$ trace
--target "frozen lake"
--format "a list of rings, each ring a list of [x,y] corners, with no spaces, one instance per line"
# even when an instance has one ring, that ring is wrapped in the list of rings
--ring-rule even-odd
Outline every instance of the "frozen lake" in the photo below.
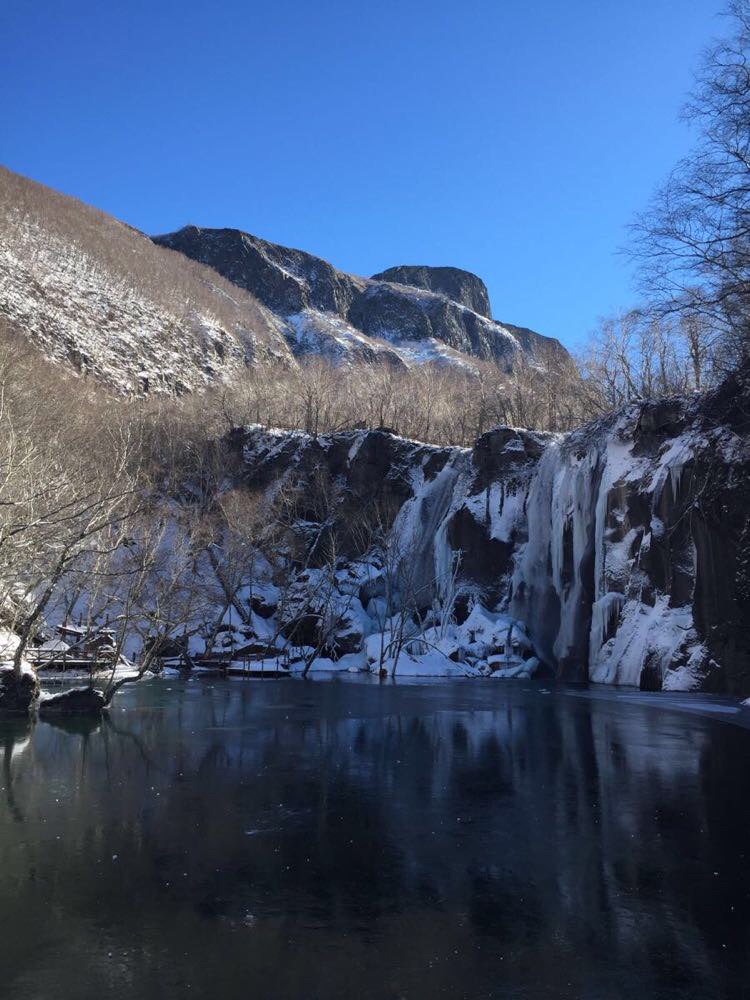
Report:
[[[345,677],[328,681],[146,681],[118,695],[110,721],[59,728],[46,723],[0,722],[0,997],[16,1000],[166,1000],[179,997],[299,1000],[477,998],[608,1000],[615,998],[741,998],[750,993],[750,711],[722,699],[558,687],[523,681],[358,682]]]

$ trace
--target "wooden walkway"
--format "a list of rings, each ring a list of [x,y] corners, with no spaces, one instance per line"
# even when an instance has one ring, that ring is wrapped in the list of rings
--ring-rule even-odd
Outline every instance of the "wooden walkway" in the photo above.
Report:
[[[273,666],[267,663],[263,658],[250,656],[229,658],[222,654],[215,654],[206,656],[193,658],[191,662],[194,666],[204,670],[209,669],[215,670],[225,676],[237,676],[262,679],[266,678],[289,677],[289,670],[277,664]]]
[[[215,653],[197,657],[185,655],[175,658],[164,658],[164,665],[170,665],[188,671],[196,669],[202,672],[210,671],[222,676],[234,676],[258,679],[271,679],[291,676],[289,669],[277,663],[269,662],[269,658],[248,656],[231,658],[225,654]],[[112,671],[114,666],[112,659],[77,650],[56,650],[30,647],[27,654],[30,661],[38,670],[51,673],[85,675]]]
[[[112,659],[102,659],[77,653],[69,656],[62,652],[36,649],[32,647],[26,650],[27,659],[39,670],[46,670],[64,672],[69,670],[90,672],[94,673],[113,669]]]

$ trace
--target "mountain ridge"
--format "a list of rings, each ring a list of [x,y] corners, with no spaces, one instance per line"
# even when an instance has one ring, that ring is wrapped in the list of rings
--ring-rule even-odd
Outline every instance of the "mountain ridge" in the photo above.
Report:
[[[47,359],[123,394],[169,393],[178,395],[234,380],[247,368],[295,367],[300,359],[319,356],[332,364],[380,363],[407,369],[430,362],[471,372],[487,361],[509,374],[519,365],[565,365],[570,357],[562,344],[528,329],[492,320],[486,287],[479,277],[457,268],[399,267],[381,273],[387,277],[408,278],[415,285],[353,275],[306,251],[285,247],[234,229],[207,229],[193,226],[152,238],[124,221],[0,167],[0,324],[39,349]]]
[[[521,354],[536,362],[569,359],[568,353],[558,341],[526,328],[500,323],[491,318],[487,290],[480,277],[457,268],[401,265],[367,278],[345,273],[313,253],[277,244],[234,228],[217,229],[188,225],[177,231],[152,237],[157,244],[177,251],[218,271],[223,277],[248,291],[279,317],[298,317],[290,343],[297,354],[307,353],[306,334],[310,326],[325,326],[325,316],[331,316],[348,325],[347,335],[354,341],[364,336],[379,343],[371,349],[393,360],[412,361],[434,360],[467,364],[473,359],[498,362],[509,372]],[[339,343],[343,330],[333,329],[329,335]]]

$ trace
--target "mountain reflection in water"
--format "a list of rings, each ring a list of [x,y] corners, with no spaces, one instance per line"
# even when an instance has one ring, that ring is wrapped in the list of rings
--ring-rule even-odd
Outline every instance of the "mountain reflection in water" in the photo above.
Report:
[[[283,680],[266,682],[145,682],[121,693],[109,720],[63,725],[0,721],[0,997],[27,1000],[125,998],[389,998],[730,998],[750,995],[750,729],[652,701],[494,681],[380,684]]]

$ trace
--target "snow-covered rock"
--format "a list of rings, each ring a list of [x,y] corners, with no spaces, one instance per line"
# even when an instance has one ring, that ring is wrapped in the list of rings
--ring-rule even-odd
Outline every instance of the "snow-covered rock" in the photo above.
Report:
[[[519,553],[513,580],[513,612],[528,622],[532,636],[544,654],[558,663],[564,674],[605,683],[635,684],[647,689],[687,690],[697,688],[741,690],[750,683],[747,642],[741,626],[750,593],[743,578],[747,558],[750,487],[750,445],[735,408],[748,394],[747,380],[738,378],[704,400],[669,400],[652,404],[637,404],[550,445],[542,458],[528,495],[528,541]]]
[[[38,709],[40,717],[64,715],[99,715],[104,708],[105,698],[101,691],[90,686],[73,687],[65,691],[53,694],[45,693],[41,696]]]
[[[357,431],[313,437],[246,430],[244,441],[246,476],[251,484],[270,489],[292,474],[298,484],[323,466],[355,502],[364,506],[375,498],[397,510],[390,541],[391,558],[402,567],[393,586],[397,591],[406,578],[420,615],[406,644],[386,619],[394,610],[385,599],[384,569],[371,563],[360,581],[351,567],[339,571],[340,588],[359,597],[358,608],[373,624],[363,648],[372,669],[389,657],[394,642],[410,659],[406,670],[492,670],[497,676],[533,674],[541,661],[563,678],[638,686],[650,690],[721,690],[742,694],[750,692],[750,641],[745,623],[750,619],[750,442],[744,421],[750,402],[750,371],[745,369],[708,396],[635,404],[568,435],[548,435],[500,427],[483,436],[472,450],[431,447],[380,431]],[[443,610],[440,628],[431,618],[433,605]]]

